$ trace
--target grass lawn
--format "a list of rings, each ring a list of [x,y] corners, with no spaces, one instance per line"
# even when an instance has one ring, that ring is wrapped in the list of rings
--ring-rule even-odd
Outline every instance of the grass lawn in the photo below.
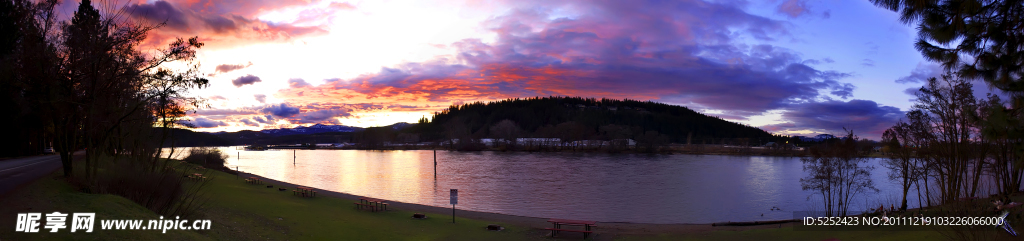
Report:
[[[304,198],[292,195],[291,191],[277,191],[278,187],[266,188],[262,185],[250,185],[230,174],[216,171],[208,171],[209,183],[206,192],[209,201],[203,213],[212,223],[212,230],[168,230],[166,234],[152,230],[100,230],[99,220],[114,219],[159,219],[158,215],[126,199],[112,195],[88,194],[79,192],[60,178],[58,171],[23,188],[13,191],[0,200],[0,240],[261,240],[551,240],[543,230],[485,221],[456,218],[456,224],[451,223],[451,214],[428,213],[429,218],[424,220],[411,219],[413,212],[401,210],[374,213],[355,209],[352,200],[329,197]],[[635,240],[823,240],[831,238],[842,240],[945,240],[943,236],[934,231],[856,231],[830,232],[794,230],[790,227],[735,231],[717,231],[689,234],[668,234],[652,236],[631,236],[599,235],[598,239]],[[68,212],[97,212],[97,222],[93,233],[71,233],[66,229],[53,234],[43,229],[41,233],[14,233],[16,213],[53,211]],[[485,231],[486,224],[498,224],[507,228],[501,232]]]

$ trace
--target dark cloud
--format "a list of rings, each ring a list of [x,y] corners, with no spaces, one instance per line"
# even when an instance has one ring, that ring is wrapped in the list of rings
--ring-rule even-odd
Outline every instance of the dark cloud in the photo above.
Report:
[[[895,107],[879,105],[875,101],[854,99],[846,102],[842,101],[832,101],[812,102],[790,106],[782,115],[782,119],[789,121],[789,123],[763,126],[765,130],[790,131],[811,130],[822,133],[840,133],[843,127],[854,130],[858,136],[878,140],[883,132],[904,116],[904,112]]]
[[[256,100],[260,102],[261,103],[265,103],[266,101],[266,95],[260,94],[255,94],[254,96]]]
[[[894,82],[903,84],[910,83],[926,83],[929,78],[936,77],[940,77],[943,72],[942,67],[936,64],[932,63],[919,63],[915,69],[911,71],[910,75],[898,79]]]
[[[282,103],[278,105],[271,105],[261,109],[261,113],[269,114],[266,118],[270,119],[270,115],[280,117],[291,117],[299,113],[300,113],[300,109],[296,107],[292,107],[285,103]]]
[[[243,109],[202,109],[196,110],[195,114],[203,116],[219,116],[240,115],[245,115],[256,114],[257,112],[255,111],[242,108]]]
[[[334,124],[338,124],[336,117],[346,117],[351,115],[347,111],[340,109],[320,109],[322,110],[309,111],[305,112],[288,119],[294,124],[308,124],[315,123]]]
[[[216,66],[216,71],[219,73],[226,73],[232,71],[241,69],[246,68],[253,65],[250,61],[249,63],[245,64],[223,64]]]
[[[267,120],[260,116],[257,116],[253,118],[253,122],[254,121],[265,124],[273,124],[272,122]]]
[[[912,87],[904,90],[903,93],[907,94],[908,95],[916,97],[919,92],[920,94],[920,87]]]
[[[222,126],[226,126],[227,125],[225,122],[221,121],[211,120],[206,118],[200,117],[196,118],[191,122],[195,127],[202,128],[210,128]]]
[[[299,88],[311,86],[311,85],[302,79],[298,78],[292,78],[294,79],[289,79],[288,83],[291,88]]]
[[[244,85],[249,85],[253,84],[257,82],[261,82],[261,80],[259,77],[249,74],[250,75],[243,76],[232,80],[232,84],[236,86],[236,87],[240,87]]]
[[[225,41],[221,44],[231,45],[236,42],[231,39],[257,40],[272,41],[289,39],[295,36],[322,34],[328,32],[321,26],[297,26],[287,23],[275,23],[262,21],[256,18],[259,12],[276,8],[307,4],[307,1],[190,1],[186,2],[170,1],[156,1],[151,3],[131,4],[127,9],[127,14],[133,18],[152,23],[166,23],[165,27],[156,30],[149,41],[153,41],[162,43],[174,39],[174,36],[186,35],[190,36],[197,35],[206,38],[208,43],[212,40]]]
[[[250,119],[241,119],[240,123],[241,122],[248,126],[259,126],[258,124],[254,122],[249,120]]]

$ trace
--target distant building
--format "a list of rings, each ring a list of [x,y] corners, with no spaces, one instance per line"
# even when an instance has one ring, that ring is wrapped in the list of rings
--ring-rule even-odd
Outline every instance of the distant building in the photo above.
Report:
[[[834,138],[837,138],[833,135],[829,134],[820,134],[813,137],[798,136],[794,136],[802,141],[807,142],[819,142]]]

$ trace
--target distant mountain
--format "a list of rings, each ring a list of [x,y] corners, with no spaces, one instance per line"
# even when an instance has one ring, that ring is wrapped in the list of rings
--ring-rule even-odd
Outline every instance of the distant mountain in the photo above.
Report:
[[[249,133],[241,133],[247,131],[233,132],[218,132],[213,134],[220,136],[227,135],[247,134],[252,137],[267,136],[275,137],[291,135],[314,134],[334,132],[353,132],[361,130],[363,128],[340,125],[330,125],[316,124],[311,126],[302,126],[293,128],[273,129],[266,129],[256,132],[261,134]],[[254,130],[249,132],[255,132]]]

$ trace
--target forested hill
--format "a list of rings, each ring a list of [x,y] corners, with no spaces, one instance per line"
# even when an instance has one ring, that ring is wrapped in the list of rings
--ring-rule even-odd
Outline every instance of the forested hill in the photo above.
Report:
[[[675,143],[686,143],[689,138],[693,144],[703,143],[721,143],[715,140],[732,139],[729,142],[749,137],[755,143],[761,140],[765,141],[784,138],[754,127],[728,121],[694,111],[686,107],[646,101],[602,99],[574,97],[537,97],[539,98],[511,99],[486,103],[479,102],[450,107],[435,114],[431,120],[421,119],[420,124],[413,128],[422,133],[437,133],[444,136],[461,135],[478,138],[497,136],[495,125],[504,120],[510,120],[518,126],[518,136],[527,137],[557,137],[565,139],[604,139],[635,138],[645,135],[654,134]]]

